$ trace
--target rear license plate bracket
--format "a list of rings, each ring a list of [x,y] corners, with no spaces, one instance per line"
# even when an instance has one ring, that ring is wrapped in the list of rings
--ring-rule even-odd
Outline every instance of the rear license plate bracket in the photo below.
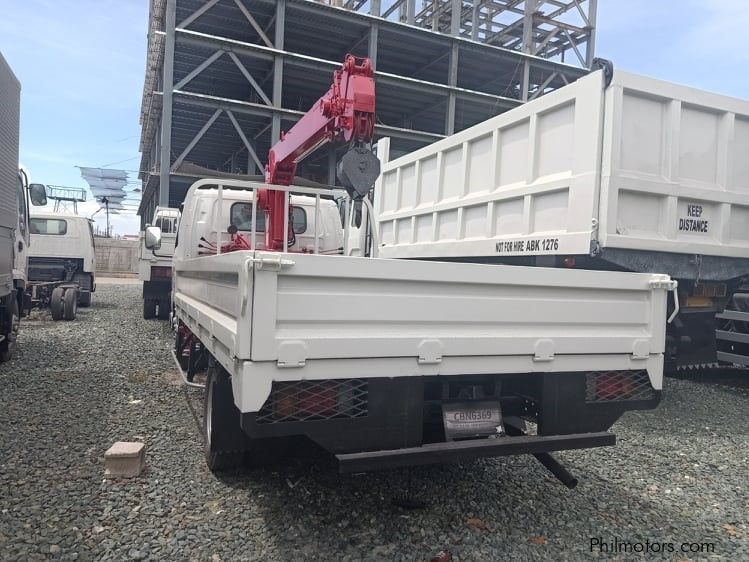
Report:
[[[463,401],[461,402],[447,402],[442,405],[444,427],[446,440],[450,441],[454,440],[481,437],[504,435],[501,407],[499,401]]]

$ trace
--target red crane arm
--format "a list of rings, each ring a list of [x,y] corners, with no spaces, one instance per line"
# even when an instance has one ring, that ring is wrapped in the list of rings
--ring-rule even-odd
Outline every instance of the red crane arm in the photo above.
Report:
[[[269,151],[266,173],[266,183],[281,185],[290,185],[295,175],[297,164],[316,149],[329,142],[355,143],[369,143],[372,139],[374,128],[375,104],[375,91],[371,61],[366,58],[357,60],[353,55],[347,55],[341,69],[334,71],[334,81],[328,92],[320,98],[308,112],[287,132],[281,134],[281,138]]]
[[[266,169],[266,183],[287,186],[292,183],[298,163],[324,144],[332,142],[358,145],[371,143],[374,131],[375,113],[375,88],[371,62],[368,58],[358,59],[352,55],[347,55],[341,68],[335,71],[333,83],[330,88],[294,126],[290,131],[281,134],[281,138],[269,151]],[[284,209],[288,204],[288,193],[280,191],[257,190],[258,206],[266,212],[266,249],[278,251],[283,250]]]

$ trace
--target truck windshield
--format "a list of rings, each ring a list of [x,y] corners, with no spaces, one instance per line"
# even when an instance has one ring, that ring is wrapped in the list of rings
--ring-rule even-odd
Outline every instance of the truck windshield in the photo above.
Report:
[[[233,204],[231,208],[230,221],[232,225],[236,226],[239,231],[252,231],[252,215],[253,203],[238,202]],[[304,208],[297,206],[292,206],[292,218],[293,232],[296,234],[301,234],[305,232],[307,228],[307,216]],[[256,222],[256,232],[265,232],[265,212],[258,212]]]
[[[163,233],[176,233],[177,229],[177,217],[161,216],[156,219],[154,226],[159,227]]]
[[[31,234],[56,235],[65,235],[67,232],[67,221],[63,219],[52,219],[32,218],[30,221],[30,230]]]

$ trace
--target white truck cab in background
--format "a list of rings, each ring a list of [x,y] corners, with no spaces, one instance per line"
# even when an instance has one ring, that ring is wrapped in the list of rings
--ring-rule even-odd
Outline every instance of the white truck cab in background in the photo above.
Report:
[[[159,228],[162,234],[162,241],[159,249],[149,249],[145,247],[144,232],[140,233],[139,246],[140,244],[139,277],[143,283],[143,319],[150,319],[157,318],[168,319],[171,309],[172,267],[172,258],[174,250],[180,210],[166,207],[156,207],[152,220],[145,227],[153,226]]]
[[[177,240],[177,230],[181,215],[177,209],[156,207],[153,223],[146,225],[158,228],[160,233],[160,245],[156,248],[146,246],[145,231],[141,233],[141,253],[139,276],[143,282],[144,318],[168,319],[171,310],[172,262]],[[197,251],[208,252],[208,249],[199,250],[200,238],[215,240],[215,230],[212,230],[214,217],[224,216],[224,231],[231,223],[241,232],[248,233],[251,229],[254,194],[245,190],[234,190],[226,188],[219,203],[217,189],[199,190],[188,206],[181,212],[189,214],[196,227],[183,234],[189,238],[182,247],[189,247]],[[314,245],[314,233],[311,226],[316,222],[317,211],[314,197],[292,196],[292,230],[289,242],[291,251],[312,252]],[[343,232],[336,204],[331,200],[322,200],[319,209],[320,217],[318,237],[321,253],[333,254],[342,252]],[[260,211],[256,216],[256,248],[264,249],[265,215]]]
[[[31,241],[28,262],[28,279],[30,283],[70,283],[78,286],[77,306],[86,307],[91,306],[92,294],[96,288],[95,277],[96,261],[93,230],[90,219],[70,214],[58,213],[35,213],[31,215],[29,227]]]

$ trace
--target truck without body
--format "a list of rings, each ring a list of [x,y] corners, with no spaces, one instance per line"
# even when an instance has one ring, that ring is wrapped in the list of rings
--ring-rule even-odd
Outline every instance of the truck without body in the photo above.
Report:
[[[530,452],[570,485],[571,477],[548,455],[549,451],[611,445],[615,437],[606,430],[627,410],[655,408],[661,393],[667,293],[675,284],[665,275],[587,271],[320,255],[328,245],[325,220],[307,222],[313,237],[299,247],[287,244],[286,252],[267,252],[255,246],[257,225],[243,236],[234,211],[238,193],[251,202],[257,189],[291,191],[314,198],[317,211],[330,191],[223,180],[200,180],[189,189],[180,221],[174,259],[175,355],[189,382],[198,370],[207,367],[205,411],[206,459],[212,469],[228,468],[244,460],[257,465],[269,460],[294,438],[306,437],[337,456],[341,472]],[[153,226],[144,233],[148,247],[158,247],[161,232]],[[526,435],[526,421],[536,425],[536,435]]]
[[[90,219],[69,214],[53,213],[33,214],[30,220],[31,246],[28,262],[28,275],[29,283],[26,306],[49,305],[54,319],[64,318],[68,320],[74,319],[78,306],[89,307],[92,301],[92,293],[96,290],[95,275],[95,252],[93,231]]]
[[[678,280],[681,311],[669,327],[666,356],[672,364],[690,365],[716,362],[715,315],[731,303],[745,302],[746,296],[733,299],[749,272],[749,102],[610,69],[597,71],[569,85],[410,154],[390,160],[387,139],[377,144],[383,170],[375,190],[375,212],[381,235],[381,257],[431,259],[621,271],[665,273]],[[719,338],[732,330],[735,356],[741,344],[749,353],[749,333],[739,331],[749,323],[737,321],[717,334]]]

